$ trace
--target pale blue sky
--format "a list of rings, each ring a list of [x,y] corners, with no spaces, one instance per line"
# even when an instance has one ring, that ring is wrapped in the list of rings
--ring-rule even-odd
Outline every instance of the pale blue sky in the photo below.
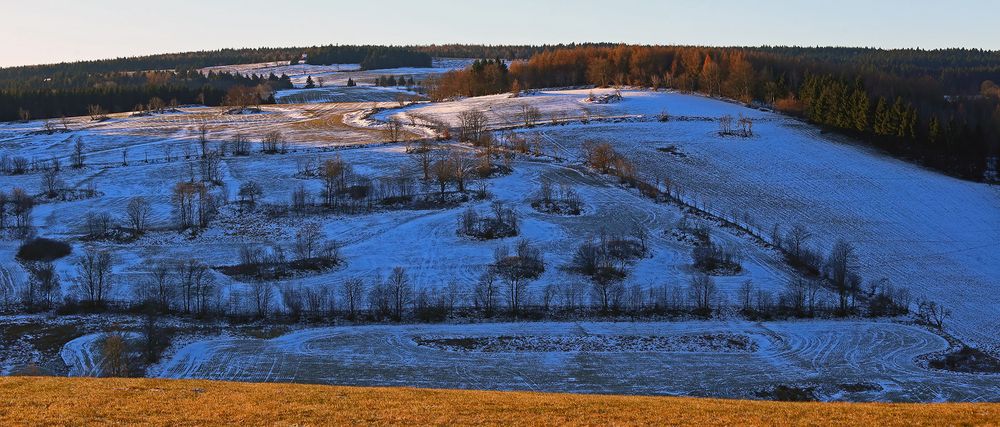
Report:
[[[873,0],[809,1],[779,0],[599,1],[541,0],[447,1],[433,0],[269,1],[247,0],[3,0],[0,31],[0,66],[4,66],[231,47],[302,46],[325,44],[398,44],[459,43],[522,44],[597,41],[662,44],[736,45],[820,45],[935,48],[964,47],[1000,50],[1000,0]]]

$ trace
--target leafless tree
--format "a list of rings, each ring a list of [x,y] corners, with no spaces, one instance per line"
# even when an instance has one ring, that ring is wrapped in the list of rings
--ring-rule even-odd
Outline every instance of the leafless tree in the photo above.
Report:
[[[233,155],[241,156],[245,156],[250,154],[250,141],[246,134],[238,133],[233,136],[232,141],[232,151]]]
[[[77,262],[78,277],[77,281],[82,294],[82,300],[101,307],[105,302],[106,297],[111,293],[113,283],[112,276],[113,257],[110,252],[87,246]]]
[[[58,196],[61,189],[62,189],[63,183],[59,176],[59,168],[48,168],[43,172],[41,180],[43,191],[48,198],[54,198]]]
[[[826,267],[826,276],[838,293],[840,314],[845,315],[848,313],[848,303],[851,293],[851,265],[855,260],[854,248],[851,244],[842,239],[835,243],[827,260]]]
[[[2,236],[3,230],[6,226],[6,221],[7,207],[9,200],[7,193],[0,189],[0,236]]]
[[[714,280],[710,276],[703,274],[698,274],[692,278],[689,286],[689,290],[691,297],[695,304],[695,309],[702,314],[709,314],[711,311],[711,304],[716,294],[716,286]]]
[[[262,195],[262,189],[255,181],[248,181],[241,184],[238,193],[241,209],[245,206],[252,209],[256,206],[257,199]]]
[[[413,292],[409,277],[403,267],[397,266],[391,272],[386,282],[389,291],[392,299],[392,304],[393,316],[397,321],[402,318],[403,310],[412,300],[413,296]]]
[[[103,121],[108,119],[107,111],[99,105],[88,105],[88,114],[92,121]]]
[[[940,330],[942,330],[944,321],[952,315],[951,311],[940,304],[933,301],[926,300],[919,303],[917,315],[918,319],[925,324],[935,327]]]
[[[307,223],[296,232],[294,247],[296,255],[299,259],[312,259],[318,250],[319,243],[322,236],[319,226],[315,223]]]
[[[520,105],[520,117],[525,127],[534,127],[537,122],[541,119],[542,115],[539,109],[536,107],[527,103],[525,103]]]
[[[250,285],[251,296],[257,317],[262,319],[267,318],[271,310],[272,302],[274,294],[272,284],[262,281],[253,281]]]
[[[393,117],[387,120],[384,126],[386,138],[387,142],[397,142],[401,141],[404,134],[404,125],[402,121],[397,118]]]
[[[486,114],[481,111],[472,109],[464,111],[459,113],[459,141],[471,141],[477,144],[485,133],[488,122]]]
[[[174,288],[171,282],[171,266],[166,262],[162,261],[152,262],[149,274],[148,272],[150,288],[149,296],[161,311],[168,312],[170,309],[171,302],[174,296]]]
[[[130,200],[126,208],[126,212],[130,227],[136,234],[143,234],[147,229],[148,223],[148,219],[151,213],[151,208],[149,203],[142,196],[136,196]]]
[[[30,226],[31,222],[31,214],[35,205],[34,199],[26,192],[20,188],[14,188],[11,194],[12,212],[15,218],[17,228],[24,229]]]
[[[83,167],[85,162],[85,156],[84,152],[85,146],[82,137],[77,136],[74,141],[73,150],[70,161],[72,167],[78,169]]]
[[[341,288],[341,294],[348,314],[348,318],[352,320],[356,319],[358,310],[364,293],[364,282],[359,278],[351,278],[343,281]]]

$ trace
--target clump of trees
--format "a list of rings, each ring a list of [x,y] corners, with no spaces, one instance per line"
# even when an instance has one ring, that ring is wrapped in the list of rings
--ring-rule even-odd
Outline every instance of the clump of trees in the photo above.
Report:
[[[602,312],[607,312],[618,309],[625,289],[623,283],[627,276],[629,266],[635,261],[645,256],[648,250],[646,243],[647,233],[637,225],[636,238],[631,238],[623,236],[609,236],[606,232],[602,232],[599,237],[583,242],[575,252],[569,266],[570,270],[587,277],[593,285],[592,290],[595,300],[599,301],[599,306]]]
[[[287,256],[285,249],[277,245],[266,248],[255,245],[243,245],[239,251],[239,263],[233,266],[222,266],[217,269],[230,276],[257,281],[267,281],[288,278],[307,272],[324,271],[342,264],[343,260],[340,254],[340,245],[335,241],[326,239],[318,225],[314,223],[307,223],[297,230],[291,249],[292,257]]]
[[[581,215],[583,208],[583,203],[580,197],[574,189],[570,186],[565,184],[560,184],[557,188],[550,179],[543,178],[540,185],[540,188],[531,201],[531,206],[538,211],[546,213],[564,215]]]
[[[506,206],[502,201],[495,201],[491,203],[490,215],[481,215],[474,209],[470,207],[460,215],[458,233],[462,235],[482,240],[497,239],[516,236],[519,234],[519,219],[515,208]]]
[[[609,143],[597,141],[589,140],[584,142],[582,147],[584,155],[585,162],[600,173],[613,176],[618,177],[621,183],[624,184],[637,187],[644,183],[637,178],[636,168],[632,161],[622,154],[617,152]]]
[[[492,280],[499,280],[500,284],[499,293],[506,301],[509,313],[516,317],[520,312],[528,296],[528,287],[532,281],[538,279],[545,270],[545,263],[540,250],[533,245],[527,240],[519,240],[512,249],[504,244],[494,251],[494,261],[489,267],[487,274],[492,276]]]
[[[733,247],[719,243],[714,242],[711,238],[710,229],[706,227],[697,229],[696,237],[698,240],[692,251],[691,255],[693,263],[693,267],[706,274],[713,275],[734,275],[742,271],[742,267],[739,254]]]
[[[734,119],[732,115],[727,114],[719,118],[719,136],[737,136],[747,138],[753,136],[753,122],[752,118],[746,117],[741,113],[740,113],[738,118]]]

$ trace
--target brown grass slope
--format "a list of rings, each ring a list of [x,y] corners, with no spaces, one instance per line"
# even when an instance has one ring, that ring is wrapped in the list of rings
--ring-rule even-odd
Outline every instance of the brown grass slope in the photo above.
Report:
[[[896,404],[788,403],[669,397],[650,397],[390,388],[238,383],[190,380],[126,379],[75,379],[44,377],[0,377],[0,425],[93,425],[116,424],[191,425],[325,425],[374,424],[441,425],[876,425],[880,427],[924,425],[1000,425],[1000,404]]]

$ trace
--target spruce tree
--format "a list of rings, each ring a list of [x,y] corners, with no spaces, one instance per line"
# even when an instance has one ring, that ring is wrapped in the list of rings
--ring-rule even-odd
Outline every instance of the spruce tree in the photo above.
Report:
[[[928,140],[930,144],[936,144],[940,138],[941,128],[940,123],[936,115],[931,117],[928,126]]]
[[[890,122],[889,111],[886,99],[883,97],[879,97],[876,107],[873,129],[877,136],[886,136],[890,134]]]
[[[307,76],[306,85],[305,83],[305,88],[310,89],[315,87],[315,85],[311,77],[312,76]]]

